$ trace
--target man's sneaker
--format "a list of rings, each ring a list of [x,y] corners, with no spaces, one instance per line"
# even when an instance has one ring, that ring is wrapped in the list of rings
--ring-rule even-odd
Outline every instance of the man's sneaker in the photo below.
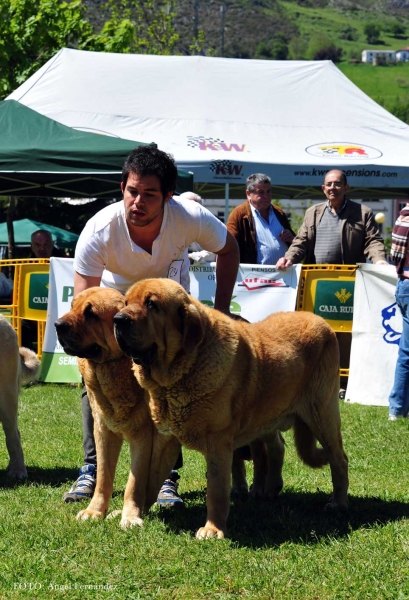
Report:
[[[79,501],[92,498],[95,490],[96,482],[96,467],[93,465],[84,465],[79,470],[79,477],[70,488],[71,489],[62,496],[65,503]]]
[[[165,507],[182,506],[183,502],[182,498],[178,495],[178,483],[170,479],[166,479],[164,483],[161,488],[157,498],[157,505]]]
[[[408,419],[409,417],[409,415],[408,414],[404,415],[400,415],[400,416],[392,414],[389,414],[388,419],[388,421],[395,421],[403,419]]]

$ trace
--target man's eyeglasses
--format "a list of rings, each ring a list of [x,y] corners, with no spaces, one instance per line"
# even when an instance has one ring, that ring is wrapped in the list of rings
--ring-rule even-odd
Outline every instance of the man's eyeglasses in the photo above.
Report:
[[[329,182],[324,184],[326,188],[332,188],[330,187],[341,188],[343,186],[342,182],[338,182],[339,181],[335,182]]]

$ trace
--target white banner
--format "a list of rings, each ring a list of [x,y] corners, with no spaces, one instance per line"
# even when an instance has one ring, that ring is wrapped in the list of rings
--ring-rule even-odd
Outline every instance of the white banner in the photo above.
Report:
[[[387,406],[389,396],[393,383],[399,341],[402,330],[402,323],[401,314],[395,300],[395,289],[397,280],[396,269],[392,266],[377,266],[369,264],[361,264],[356,272],[354,299],[354,313],[352,333],[352,342],[349,377],[346,398],[351,402],[372,405]]]
[[[54,323],[58,318],[70,310],[74,289],[74,280],[73,259],[51,257],[50,261],[49,288],[47,315],[43,347],[41,361],[41,367],[40,380],[48,382],[66,382],[79,383],[81,380],[77,365],[77,357],[68,356],[64,352],[57,339]]]
[[[234,314],[238,314],[251,322],[260,321],[270,314],[281,311],[294,311],[296,303],[298,284],[301,271],[301,265],[296,265],[284,271],[279,271],[273,266],[241,264],[239,269],[230,307],[230,311]],[[194,265],[190,267],[190,278],[191,294],[205,304],[213,307],[215,296],[215,263],[208,263],[204,265]]]
[[[240,315],[252,322],[261,320],[271,313],[282,311],[294,311],[295,307],[299,279],[302,265],[297,265],[284,271],[279,271],[273,267],[264,267],[260,265],[240,265],[230,308],[232,313]],[[47,317],[43,349],[40,380],[48,382],[81,382],[77,366],[77,358],[65,354],[57,339],[54,324],[55,320],[70,310],[73,293],[73,282],[74,278],[73,259],[65,259],[51,258]],[[204,265],[193,265],[190,269],[191,294],[209,306],[213,306],[215,295],[215,263],[208,263]]]

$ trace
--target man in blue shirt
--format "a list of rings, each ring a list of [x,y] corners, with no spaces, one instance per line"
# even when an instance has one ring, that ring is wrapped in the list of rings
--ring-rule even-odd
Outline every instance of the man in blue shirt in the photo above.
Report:
[[[248,176],[246,183],[246,191],[247,201],[234,209],[228,218],[227,227],[238,243],[240,251],[240,263],[274,265],[286,253],[295,235],[286,216],[281,208],[272,204],[271,199],[271,179],[265,174],[258,173]]]

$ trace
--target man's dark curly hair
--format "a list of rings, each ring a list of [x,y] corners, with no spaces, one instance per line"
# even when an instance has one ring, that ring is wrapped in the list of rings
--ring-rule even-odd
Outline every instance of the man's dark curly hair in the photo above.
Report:
[[[122,173],[122,182],[125,187],[129,176],[131,172],[143,177],[148,176],[155,176],[160,180],[161,191],[164,197],[170,192],[174,192],[176,188],[177,176],[177,168],[174,160],[172,156],[160,150],[155,145],[147,145],[138,147],[129,154],[124,163]]]

